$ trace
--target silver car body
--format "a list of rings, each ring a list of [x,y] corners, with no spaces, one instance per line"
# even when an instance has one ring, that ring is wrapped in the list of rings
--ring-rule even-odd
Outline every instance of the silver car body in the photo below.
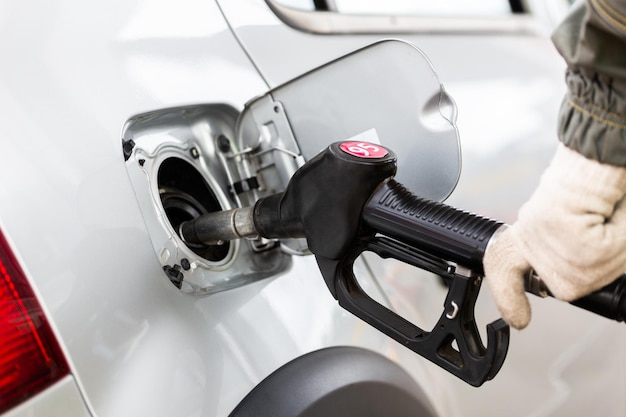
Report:
[[[382,38],[399,37],[418,45],[429,57],[458,106],[463,158],[462,178],[448,203],[507,221],[514,220],[517,207],[528,197],[555,145],[554,120],[563,91],[562,66],[537,18],[510,16],[483,30],[480,25],[442,19],[423,31],[397,33],[389,26],[374,34],[334,34],[342,24],[323,35],[297,30],[279,19],[266,2],[255,0],[112,1],[98,3],[69,0],[61,2],[5,2],[0,6],[2,63],[0,76],[0,226],[30,280],[70,363],[71,374],[53,387],[9,411],[6,415],[179,416],[226,416],[258,382],[285,363],[308,352],[328,346],[347,345],[364,347],[384,354],[406,368],[425,391],[441,415],[501,415],[568,415],[593,401],[589,393],[601,388],[607,415],[623,415],[624,362],[615,361],[626,341],[611,323],[557,302],[534,302],[535,319],[531,328],[513,337],[510,355],[500,376],[482,388],[469,390],[461,383],[340,309],[326,288],[313,257],[294,257],[289,272],[202,298],[181,292],[168,281],[156,256],[122,155],[121,138],[125,122],[134,115],[159,109],[203,103],[222,104],[241,112],[246,101],[323,63]],[[422,321],[441,311],[440,286],[401,279],[410,272],[403,265],[373,262],[363,273],[368,290],[410,316]],[[497,314],[486,294],[478,318],[491,321]],[[572,371],[577,383],[564,382]]]

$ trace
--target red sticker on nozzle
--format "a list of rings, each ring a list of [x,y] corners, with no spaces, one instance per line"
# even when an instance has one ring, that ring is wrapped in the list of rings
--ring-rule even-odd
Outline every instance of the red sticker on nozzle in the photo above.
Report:
[[[386,156],[388,152],[385,148],[379,145],[366,142],[344,142],[340,144],[340,148],[345,152],[351,155],[361,158],[382,158]]]

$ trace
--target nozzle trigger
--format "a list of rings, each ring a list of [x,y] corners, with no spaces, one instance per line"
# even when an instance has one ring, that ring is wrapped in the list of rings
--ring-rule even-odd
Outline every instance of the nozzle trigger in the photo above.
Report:
[[[317,257],[318,264],[329,288],[342,307],[408,348],[453,374],[473,386],[479,386],[494,377],[500,369],[507,354],[510,334],[508,326],[501,318],[487,325],[487,346],[483,344],[475,321],[474,312],[475,303],[480,289],[481,277],[460,275],[446,263],[428,254],[394,240],[384,237],[374,237],[358,245],[341,260],[333,260]],[[357,257],[364,251],[370,251],[384,258],[394,258],[419,268],[441,275],[450,284],[442,313],[436,325],[430,331],[426,331],[390,310],[368,296],[360,286],[353,272],[353,264]]]

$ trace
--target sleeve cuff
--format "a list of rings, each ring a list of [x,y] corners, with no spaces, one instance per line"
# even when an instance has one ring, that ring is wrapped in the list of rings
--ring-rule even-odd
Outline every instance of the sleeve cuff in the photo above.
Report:
[[[564,100],[560,110],[558,128],[559,138],[564,145],[575,150],[586,157],[603,163],[622,167],[626,167],[626,93],[611,82],[598,75],[589,78],[580,71],[569,69],[566,78],[569,91]]]

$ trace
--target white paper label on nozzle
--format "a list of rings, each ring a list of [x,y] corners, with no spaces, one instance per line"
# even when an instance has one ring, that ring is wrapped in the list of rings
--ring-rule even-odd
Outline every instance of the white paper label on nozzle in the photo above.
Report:
[[[365,131],[357,134],[352,137],[346,138],[345,141],[368,142],[380,145],[381,143],[379,137],[375,128],[370,129]]]

